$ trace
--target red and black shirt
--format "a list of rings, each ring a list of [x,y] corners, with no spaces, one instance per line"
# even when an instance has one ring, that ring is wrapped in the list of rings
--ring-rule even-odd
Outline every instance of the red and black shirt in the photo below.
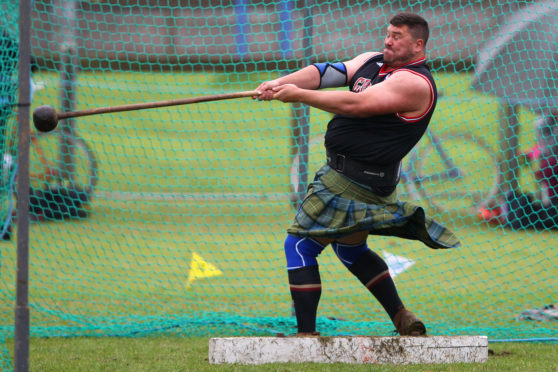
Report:
[[[383,54],[369,58],[356,72],[349,83],[349,87],[352,92],[361,92],[370,86],[381,82],[399,71],[408,71],[421,76],[429,83],[432,92],[430,105],[424,113],[415,117],[407,117],[398,113],[373,116],[364,118],[335,115],[328,125],[325,137],[325,145],[328,151],[344,155],[352,159],[373,164],[396,164],[411,150],[420,139],[426,130],[435,108],[437,100],[437,92],[436,85],[424,58],[396,68],[388,70],[384,68]]]

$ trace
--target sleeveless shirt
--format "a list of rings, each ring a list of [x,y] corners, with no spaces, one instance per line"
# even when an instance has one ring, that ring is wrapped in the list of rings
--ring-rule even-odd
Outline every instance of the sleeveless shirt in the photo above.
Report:
[[[335,115],[328,124],[325,139],[325,147],[329,151],[344,155],[352,159],[369,163],[386,165],[398,163],[415,145],[420,139],[426,130],[435,108],[437,100],[437,92],[436,85],[424,58],[390,70],[384,68],[383,53],[372,57],[363,64],[354,75],[349,83],[350,91],[358,93],[363,91],[370,86],[382,82],[395,72],[404,70],[424,76],[429,83],[432,91],[431,101],[427,111],[416,117],[406,117],[397,113],[393,114],[379,115],[364,118]]]

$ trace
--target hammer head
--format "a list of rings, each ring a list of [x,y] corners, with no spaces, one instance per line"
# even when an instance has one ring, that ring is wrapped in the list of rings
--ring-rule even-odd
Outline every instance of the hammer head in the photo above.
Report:
[[[33,121],[35,126],[38,131],[43,132],[47,132],[51,131],[55,129],[58,123],[58,119],[57,114],[54,108],[47,105],[43,105],[34,110],[33,115]]]

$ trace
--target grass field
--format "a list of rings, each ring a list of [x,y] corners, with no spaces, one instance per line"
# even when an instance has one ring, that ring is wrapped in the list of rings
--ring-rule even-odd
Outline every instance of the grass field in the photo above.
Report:
[[[289,189],[291,114],[288,105],[246,99],[176,108],[87,117],[79,120],[79,133],[93,147],[100,165],[99,182],[89,219],[32,224],[30,233],[31,267],[32,361],[43,370],[211,370],[206,359],[208,335],[269,335],[277,331],[291,333],[294,324],[284,270],[282,243],[285,228],[294,214],[288,199]],[[425,320],[432,334],[486,334],[492,339],[556,337],[555,324],[521,321],[516,318],[524,310],[555,302],[558,237],[552,232],[511,231],[478,222],[469,209],[438,217],[460,237],[463,247],[448,251],[433,251],[417,243],[389,238],[369,238],[369,245],[377,251],[405,256],[416,264],[395,278],[404,301]],[[84,73],[79,76],[78,100],[80,108],[159,100],[178,95],[205,95],[223,91],[207,91],[208,85],[233,91],[253,89],[270,74],[251,74],[232,80],[226,74],[159,74],[114,72],[109,75]],[[320,307],[320,330],[324,334],[390,334],[393,328],[380,308],[342,266],[329,250],[320,259],[324,290]],[[497,151],[498,102],[470,91],[467,74],[437,74],[438,86],[443,94],[431,127],[438,133],[462,130],[483,138]],[[521,344],[494,344],[495,353],[485,370],[544,370],[554,356],[555,344]],[[14,241],[0,243],[0,297],[5,305],[0,310],[0,336],[12,338],[15,258]],[[37,92],[33,105],[57,103],[58,76],[44,73],[45,89]],[[532,113],[520,111],[522,147],[532,146]],[[311,134],[323,133],[329,115],[311,111]],[[211,276],[193,267],[194,252],[220,271]],[[443,370],[484,370],[482,366],[451,366]],[[269,370],[297,370],[315,367],[271,366]],[[147,336],[135,338],[59,337],[54,336],[110,336]],[[533,188],[532,179],[522,175],[522,187]],[[54,355],[68,355],[68,365]],[[420,366],[416,370],[439,370],[432,366]],[[175,334],[192,337],[166,337]]]
[[[208,363],[208,337],[143,337],[141,338],[112,338],[32,339],[30,352],[31,356],[30,364],[31,370],[64,372],[63,371],[216,371],[335,371],[343,372],[372,371],[465,371],[499,371],[522,372],[526,371],[555,372],[558,366],[556,355],[557,344],[543,343],[501,343],[489,344],[489,357],[487,363],[458,363],[434,365],[422,364],[404,366],[382,365],[363,365],[308,363],[276,363],[253,366],[227,365],[212,365]]]

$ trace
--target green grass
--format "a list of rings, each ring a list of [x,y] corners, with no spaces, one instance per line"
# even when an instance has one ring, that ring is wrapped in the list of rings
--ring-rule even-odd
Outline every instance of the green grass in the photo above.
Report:
[[[275,363],[253,366],[229,365],[213,365],[208,363],[208,338],[202,337],[183,338],[179,337],[144,337],[140,338],[109,338],[31,339],[30,348],[30,369],[40,371],[180,371],[337,371],[449,371],[520,371],[555,372],[558,367],[555,354],[558,345],[547,343],[489,343],[489,357],[486,363],[423,364],[403,366],[383,365],[364,365],[305,363]]]
[[[79,118],[78,130],[98,155],[100,178],[90,217],[79,221],[32,223],[30,229],[30,294],[33,340],[32,358],[46,359],[44,369],[65,370],[56,350],[65,349],[75,353],[68,370],[114,369],[138,368],[159,361],[161,370],[206,370],[207,339],[194,337],[209,334],[269,335],[274,330],[292,332],[291,306],[286,284],[282,240],[294,211],[288,200],[273,197],[289,193],[291,113],[288,105],[244,99],[182,107]],[[520,321],[516,317],[526,309],[555,302],[557,234],[510,231],[475,220],[471,206],[436,216],[459,236],[464,246],[455,250],[433,251],[416,242],[372,236],[368,243],[376,252],[387,252],[412,259],[416,264],[395,278],[404,302],[426,322],[431,334],[486,334],[493,338],[555,337],[554,324]],[[77,109],[165,99],[183,92],[193,95],[212,94],[202,87],[215,86],[235,90],[251,90],[269,74],[250,75],[241,81],[224,74],[162,74],[113,72],[105,74],[80,73]],[[393,328],[382,309],[339,262],[329,249],[319,257],[324,288],[320,309],[322,334],[389,334]],[[430,128],[438,134],[461,130],[483,138],[497,153],[498,103],[490,98],[470,90],[468,74],[437,74],[438,85],[443,94]],[[0,336],[12,337],[16,257],[15,236],[13,241],[0,243],[0,299],[6,305],[0,308]],[[495,350],[514,350],[513,354],[498,354],[489,361],[516,368],[523,349],[543,353],[542,361],[552,357],[546,345],[494,344]],[[190,280],[193,252],[218,268],[224,275]],[[46,89],[38,92],[33,104],[56,104],[58,97],[58,75],[43,74]],[[522,149],[532,145],[532,113],[520,111]],[[323,133],[329,114],[311,110],[311,136]],[[177,323],[182,327],[172,331],[191,338],[154,337],[158,329]],[[116,335],[145,334],[144,338],[58,338],[54,336]],[[322,144],[312,145],[311,164],[321,164]],[[529,176],[521,176],[522,187],[532,188]],[[198,360],[196,365],[184,367],[184,359]],[[195,356],[184,358],[185,349],[196,350]],[[328,321],[326,317],[342,318],[346,321]],[[32,172],[42,170],[34,162]],[[461,370],[459,365],[442,369]],[[283,366],[274,366],[269,370],[283,370]],[[260,199],[234,198],[245,195]],[[183,198],[184,193],[199,199]]]

